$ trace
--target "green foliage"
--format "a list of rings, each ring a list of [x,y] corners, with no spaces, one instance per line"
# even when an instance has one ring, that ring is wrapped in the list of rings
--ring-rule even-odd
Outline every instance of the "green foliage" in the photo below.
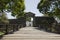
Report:
[[[26,17],[27,22],[28,21],[31,21],[31,17]]]
[[[16,16],[17,14],[17,16],[21,14],[23,15],[24,13],[25,5],[24,4],[24,0],[0,0],[0,11],[4,12],[3,11],[3,10],[7,10],[11,12],[12,12],[12,16]]]
[[[5,34],[2,32],[0,32],[0,36],[3,35]]]
[[[48,11],[50,7],[50,2],[47,0],[41,0],[40,3],[39,3],[37,8],[38,8],[40,12],[44,13]]]
[[[6,14],[5,16],[4,13],[7,9],[7,11],[12,13],[12,16],[16,16],[18,18],[22,16],[24,16],[24,8],[25,10],[24,0],[0,0],[0,13],[4,14],[0,17],[0,20],[4,22],[5,21],[6,23],[5,19],[6,21],[6,16],[5,18]]]
[[[2,10],[5,9],[8,2],[9,4],[10,0],[0,0],[0,10],[4,11]]]
[[[25,7],[24,2],[24,0],[11,0],[11,1],[7,7],[9,11],[10,10],[12,12],[12,16],[14,16],[18,17],[23,16]]]
[[[59,14],[60,16],[60,0],[41,0],[38,5],[37,7],[41,13],[46,14],[48,14],[50,16],[56,16],[60,18]]]
[[[5,14],[3,13],[1,17],[0,15],[0,23],[9,23],[8,19],[7,19]]]

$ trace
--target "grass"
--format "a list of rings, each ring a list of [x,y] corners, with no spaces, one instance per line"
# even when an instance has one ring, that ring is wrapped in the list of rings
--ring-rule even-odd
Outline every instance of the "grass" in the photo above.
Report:
[[[5,34],[2,32],[0,32],[0,36],[3,35]]]

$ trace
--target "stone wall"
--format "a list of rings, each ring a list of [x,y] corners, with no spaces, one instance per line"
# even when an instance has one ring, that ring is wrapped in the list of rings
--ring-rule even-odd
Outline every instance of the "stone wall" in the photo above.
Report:
[[[22,17],[18,19],[9,19],[9,24],[17,24],[21,26],[26,26],[26,19],[23,17]]]
[[[44,25],[47,23],[50,25],[55,22],[55,19],[52,17],[35,17],[35,23],[34,21],[35,25],[35,26]]]
[[[15,31],[19,30],[21,28],[26,26],[26,19],[23,17],[22,17],[18,19],[8,19],[9,21],[9,23],[7,24],[0,23],[0,32],[4,32],[5,34],[12,33]]]

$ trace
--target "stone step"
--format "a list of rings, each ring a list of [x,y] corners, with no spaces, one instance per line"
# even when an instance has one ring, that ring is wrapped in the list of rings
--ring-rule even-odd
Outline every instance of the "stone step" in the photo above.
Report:
[[[55,34],[57,35],[53,34],[55,35],[51,34],[49,35],[45,34],[47,35],[35,34],[11,34],[7,35],[4,36],[56,36],[60,37],[60,35],[59,35]]]
[[[50,33],[39,30],[38,30],[33,27],[24,27],[26,28],[21,28],[19,31],[15,32],[13,33],[15,34],[9,34],[4,36],[2,40],[60,40],[60,35],[58,34]]]
[[[60,39],[1,39],[4,40],[60,40]]]
[[[17,38],[20,39],[18,38],[23,39],[45,39],[43,38],[50,39],[51,38],[58,39],[56,38],[60,39],[60,37],[48,36],[11,36],[9,37],[3,37],[6,39],[11,38],[9,39],[13,38]]]

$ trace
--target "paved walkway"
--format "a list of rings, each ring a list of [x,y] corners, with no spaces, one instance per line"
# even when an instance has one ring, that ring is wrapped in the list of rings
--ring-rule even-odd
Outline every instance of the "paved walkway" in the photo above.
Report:
[[[4,36],[2,40],[60,40],[60,35],[51,33],[46,32],[39,30],[35,29],[35,27],[24,27],[26,28],[22,28],[18,31],[13,34],[9,34]]]

